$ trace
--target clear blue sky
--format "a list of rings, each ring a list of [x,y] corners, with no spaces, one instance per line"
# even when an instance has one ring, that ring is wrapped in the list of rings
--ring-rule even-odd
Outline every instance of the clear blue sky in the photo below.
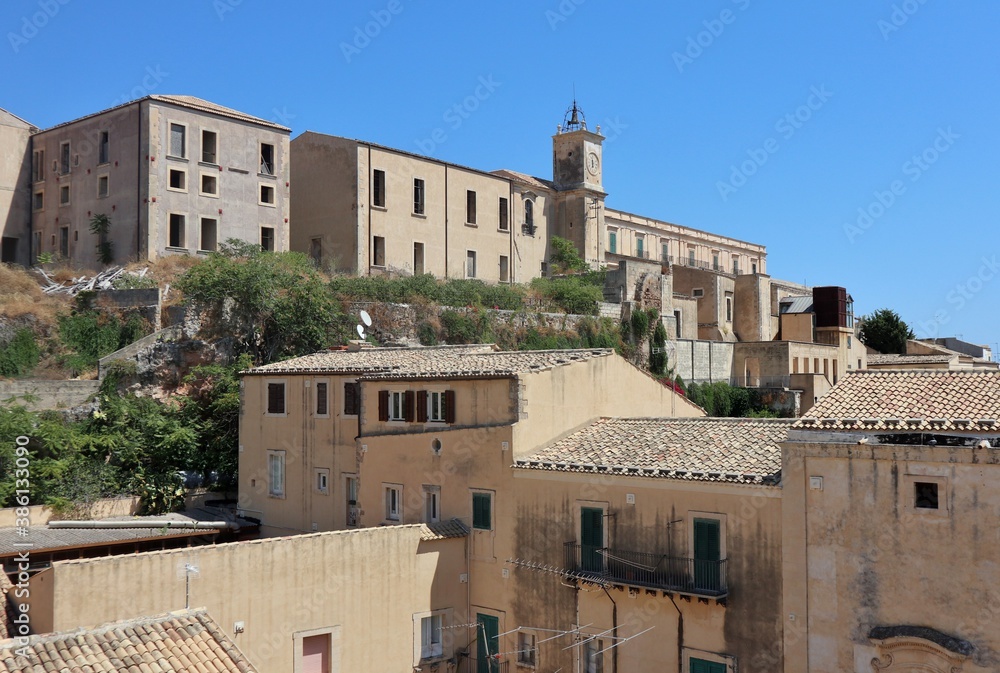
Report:
[[[860,313],[891,306],[922,336],[961,334],[968,341],[994,344],[1000,339],[999,190],[1000,126],[997,122],[1000,4],[992,0],[846,0],[838,2],[731,0],[614,3],[603,0],[468,2],[397,0],[267,2],[257,0],[6,0],[0,6],[0,105],[43,128],[148,92],[191,94],[289,125],[295,135],[307,130],[360,138],[487,170],[510,168],[544,177],[551,176],[551,136],[575,93],[591,127],[599,123],[607,136],[604,174],[609,206],[767,245],[771,275],[799,282],[847,286]],[[438,128],[447,139],[433,146],[426,142]]]

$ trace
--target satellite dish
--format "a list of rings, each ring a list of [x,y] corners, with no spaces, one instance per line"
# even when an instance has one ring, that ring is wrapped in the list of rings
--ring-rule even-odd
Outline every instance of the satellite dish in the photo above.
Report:
[[[372,324],[372,320],[370,316],[367,311],[361,309],[360,314],[361,320],[365,327],[370,327]]]
[[[361,325],[357,325],[356,328],[358,334],[361,339],[365,339],[366,335],[364,327]]]

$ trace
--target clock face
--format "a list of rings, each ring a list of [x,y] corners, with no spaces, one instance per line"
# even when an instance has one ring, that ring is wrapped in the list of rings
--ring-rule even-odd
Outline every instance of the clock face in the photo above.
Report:
[[[596,175],[599,169],[600,161],[598,155],[594,152],[589,152],[587,158],[587,169],[591,174]]]

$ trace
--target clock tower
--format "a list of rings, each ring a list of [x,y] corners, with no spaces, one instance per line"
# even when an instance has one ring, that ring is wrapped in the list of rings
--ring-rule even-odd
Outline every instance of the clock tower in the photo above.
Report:
[[[602,148],[603,136],[598,132],[588,130],[583,112],[574,100],[553,138],[553,180],[557,192],[555,196],[556,210],[553,230],[554,234],[572,241],[581,255],[592,267],[597,268],[604,263],[604,194],[602,182],[603,163]]]

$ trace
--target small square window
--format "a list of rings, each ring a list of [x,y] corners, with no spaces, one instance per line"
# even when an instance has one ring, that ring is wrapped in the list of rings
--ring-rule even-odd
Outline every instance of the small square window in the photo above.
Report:
[[[261,184],[260,187],[260,199],[259,203],[263,205],[275,205],[275,188],[270,185]]]
[[[202,173],[200,183],[200,194],[208,196],[218,196],[218,176],[207,173]]]
[[[323,468],[318,468],[315,472],[315,488],[318,493],[325,494],[329,494],[329,477],[330,473],[329,469]]]
[[[70,204],[70,185],[60,185],[59,198],[60,205],[66,205]]]
[[[517,662],[522,665],[535,666],[537,659],[536,652],[537,648],[536,643],[536,635],[525,631],[518,631],[518,643]]]
[[[44,191],[36,191],[33,196],[33,211],[40,211],[44,209]]]
[[[272,415],[284,415],[286,407],[285,400],[285,384],[282,382],[269,382],[267,385],[267,414]]]
[[[98,198],[105,198],[109,196],[109,176],[103,175],[98,177],[98,185],[97,194]]]
[[[168,173],[168,189],[176,191],[186,191],[186,173],[184,170],[171,168]]]
[[[920,509],[939,509],[939,484],[934,482],[924,482],[916,481],[914,484],[914,507]]]

